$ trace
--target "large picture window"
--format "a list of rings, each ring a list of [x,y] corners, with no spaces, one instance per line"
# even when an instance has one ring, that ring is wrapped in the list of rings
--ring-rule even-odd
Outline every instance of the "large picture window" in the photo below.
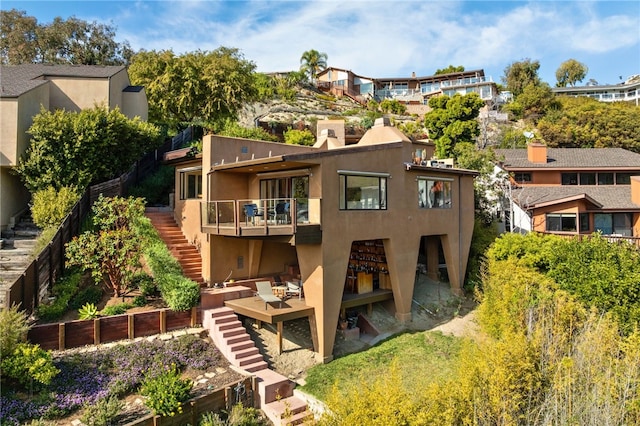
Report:
[[[453,180],[438,178],[418,178],[418,204],[420,208],[451,208],[452,204],[451,184]]]
[[[555,213],[546,214],[546,231],[553,232],[576,232],[577,226],[576,214],[568,213],[559,214]]]
[[[179,170],[180,186],[180,200],[202,198],[202,167],[193,167],[195,168],[190,168]]]
[[[340,186],[339,191],[339,208],[342,210],[387,210],[387,193],[386,188],[388,175],[384,174],[371,174],[356,172],[345,172],[339,174],[339,182]]]
[[[600,232],[605,235],[612,235],[633,236],[632,217],[632,213],[598,213],[594,215],[595,232]]]

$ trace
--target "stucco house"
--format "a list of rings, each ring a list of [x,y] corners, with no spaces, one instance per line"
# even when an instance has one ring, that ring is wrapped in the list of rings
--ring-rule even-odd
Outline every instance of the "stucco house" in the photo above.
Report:
[[[496,155],[503,160],[496,167],[509,174],[511,183],[505,207],[511,220],[510,227],[513,232],[537,231],[567,235],[589,234],[600,231],[603,235],[623,238],[640,245],[640,154],[619,148],[549,148],[540,143],[529,143],[527,149],[496,149]]]
[[[617,84],[609,84],[599,85],[599,84],[580,86],[556,87],[552,88],[553,93],[560,96],[564,96],[577,97],[584,96],[592,98],[602,102],[633,102],[636,106],[640,104],[640,74],[636,74],[627,78],[624,82]]]
[[[171,160],[176,172],[174,216],[187,240],[199,247],[202,259],[202,275],[209,284],[232,280],[240,284],[264,277],[277,277],[273,280],[301,280],[304,296],[301,302],[309,317],[315,350],[324,361],[331,360],[339,315],[346,308],[386,301],[399,321],[410,321],[416,269],[435,275],[445,266],[452,290],[458,293],[462,291],[474,223],[474,171],[453,168],[450,164],[431,160],[435,146],[427,142],[413,142],[385,119],[379,119],[357,144],[345,145],[342,121],[326,120],[318,122],[319,137],[314,147],[310,147],[210,135],[204,137],[202,155]],[[266,310],[260,305],[260,312],[278,313],[277,305]]]
[[[77,111],[99,105],[105,105],[110,109],[119,108],[123,114],[131,118],[138,116],[145,121],[148,116],[148,106],[144,88],[131,85],[126,68],[121,66],[48,65],[43,64],[26,64],[22,65],[1,65],[0,70],[1,87],[0,98],[0,190],[2,201],[0,209],[0,230],[9,227],[14,217],[27,208],[30,195],[19,179],[12,171],[29,145],[30,136],[26,133],[33,121],[33,117],[43,108],[50,111],[61,109],[69,111]]]

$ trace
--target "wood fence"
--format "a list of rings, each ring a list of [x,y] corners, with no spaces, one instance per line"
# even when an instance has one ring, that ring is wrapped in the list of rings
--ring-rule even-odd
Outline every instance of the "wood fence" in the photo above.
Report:
[[[128,188],[137,184],[156,169],[164,154],[171,149],[172,141],[168,140],[157,149],[148,153],[133,165],[129,172],[117,178],[89,187],[67,216],[50,242],[25,269],[21,276],[16,279],[5,291],[4,304],[1,308],[7,308],[15,305],[28,314],[32,313],[54,284],[56,279],[61,276],[64,270],[65,254],[65,244],[80,233],[82,223],[90,211],[93,204],[101,194],[106,197],[121,196],[127,193]]]
[[[169,309],[161,309],[150,311],[102,317],[91,320],[79,320],[61,323],[44,324],[33,326],[28,332],[27,338],[30,343],[37,344],[45,350],[62,350],[89,345],[103,344],[123,340],[149,336],[195,326],[202,323],[201,311],[195,307],[188,311],[173,311]]]
[[[197,425],[204,414],[211,412],[217,413],[223,410],[229,411],[236,403],[241,403],[245,406],[249,406],[253,407],[257,406],[255,398],[257,394],[257,380],[255,376],[250,376],[221,388],[215,390],[211,393],[189,400],[182,405],[184,411],[171,417],[164,417],[152,414],[147,415],[132,422],[126,424],[125,426],[170,426]]]

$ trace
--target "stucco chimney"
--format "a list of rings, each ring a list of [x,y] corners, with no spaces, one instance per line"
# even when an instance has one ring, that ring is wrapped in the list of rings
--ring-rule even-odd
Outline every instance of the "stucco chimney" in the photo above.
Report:
[[[535,163],[547,163],[547,149],[546,145],[539,143],[529,143],[527,147],[528,153],[528,161]]]
[[[317,120],[317,135],[318,141],[322,139],[323,131],[329,129],[333,131],[333,135],[330,137],[337,139],[338,145],[343,146],[345,145],[345,120]],[[326,139],[326,136],[323,138]]]
[[[373,127],[380,127],[391,126],[391,123],[389,117],[381,117],[375,119]]]
[[[635,204],[640,206],[640,176],[632,176],[631,179],[631,201]]]
[[[416,73],[414,72],[412,72],[411,76],[412,78],[416,78]]]

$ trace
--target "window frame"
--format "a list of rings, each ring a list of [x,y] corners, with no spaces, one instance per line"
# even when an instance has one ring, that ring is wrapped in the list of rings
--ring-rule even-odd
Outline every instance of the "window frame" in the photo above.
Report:
[[[179,174],[180,194],[180,200],[202,199],[202,189],[203,183],[202,166],[198,166],[194,167],[184,168],[178,170]],[[194,177],[193,186],[194,184],[193,192],[192,196],[190,185],[191,187],[190,177]]]
[[[452,208],[453,202],[453,185],[452,185],[455,179],[431,176],[418,176],[416,179],[417,183],[418,203],[418,208],[423,209],[448,209]],[[437,192],[442,192],[442,198],[441,202],[437,201],[436,196],[432,197],[431,196],[427,197],[426,194],[436,193]],[[432,191],[433,188],[441,187],[441,191]],[[436,201],[440,205],[435,205]]]
[[[390,177],[390,173],[364,172],[358,171],[338,170],[339,188],[338,197],[339,195],[339,210],[344,211],[386,211],[388,208],[388,180]],[[377,185],[356,186],[358,185],[349,186],[350,177],[353,185],[353,180],[360,179],[370,179],[377,180]],[[373,194],[370,188],[377,188],[377,196],[365,198],[369,201],[363,204],[363,189],[367,188],[369,193]],[[355,198],[357,192],[358,200],[348,198]],[[351,203],[360,203],[359,207]],[[354,190],[359,189],[359,192]]]
[[[576,233],[578,229],[578,217],[576,213],[545,213],[545,228],[546,232],[559,232]],[[551,229],[550,224],[552,223],[551,219],[557,218],[560,220],[559,224],[561,229]],[[572,229],[565,229],[564,219],[572,219],[574,225]]]

